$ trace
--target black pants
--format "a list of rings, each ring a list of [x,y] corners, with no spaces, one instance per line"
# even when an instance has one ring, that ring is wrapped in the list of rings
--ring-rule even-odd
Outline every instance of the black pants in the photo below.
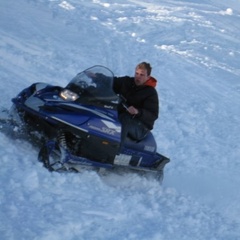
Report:
[[[119,115],[119,119],[122,125],[121,140],[122,144],[124,142],[127,136],[134,140],[139,141],[146,137],[146,136],[149,131],[149,129],[139,120],[137,118],[133,118],[130,114],[126,113],[124,113]]]

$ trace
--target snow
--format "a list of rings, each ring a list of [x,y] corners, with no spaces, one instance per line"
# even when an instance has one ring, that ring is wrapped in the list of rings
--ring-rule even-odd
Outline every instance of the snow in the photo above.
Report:
[[[0,132],[0,235],[2,240],[46,240],[106,239],[189,240],[233,240],[240,239],[240,177],[239,173],[240,167],[240,70],[239,66],[240,50],[240,0],[221,1],[217,0],[151,0],[147,1],[137,0],[93,0],[89,1],[77,0],[60,1],[56,0],[9,0],[0,2],[0,54],[1,108],[11,108],[11,100],[19,91],[35,82],[44,82],[64,86],[79,72],[98,63],[111,69],[117,76],[132,75],[136,64],[142,61],[151,62],[153,69],[152,75],[158,79],[158,91],[161,104],[160,109],[160,116],[153,131],[158,143],[158,151],[171,159],[170,163],[166,165],[164,182],[161,187],[157,182],[134,173],[118,173],[98,174],[93,171],[84,171],[80,174],[61,174],[48,172],[37,160],[38,150],[27,142],[9,138]]]

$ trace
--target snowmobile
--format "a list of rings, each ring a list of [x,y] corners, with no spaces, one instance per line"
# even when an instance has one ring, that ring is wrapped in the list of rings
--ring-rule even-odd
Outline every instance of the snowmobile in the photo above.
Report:
[[[146,172],[150,172],[154,173],[158,179],[162,179],[164,166],[171,160],[157,152],[157,144],[151,131],[142,141],[135,141],[127,137],[123,143],[121,143],[121,124],[118,119],[117,108],[118,104],[123,104],[120,96],[116,95],[112,89],[114,75],[111,70],[103,66],[97,65],[79,73],[64,87],[50,85],[42,82],[35,83],[20,92],[16,97],[12,99],[15,117],[19,119],[23,127],[28,129],[28,134],[35,132],[39,133],[41,141],[41,145],[38,158],[42,162],[45,167],[51,171],[73,171],[79,172],[85,167],[112,169],[119,167]]]

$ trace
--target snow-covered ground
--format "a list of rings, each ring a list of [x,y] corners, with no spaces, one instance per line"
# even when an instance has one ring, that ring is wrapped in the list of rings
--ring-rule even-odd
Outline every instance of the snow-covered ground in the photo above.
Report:
[[[32,83],[41,81],[64,86],[79,72],[96,64],[100,64],[112,69],[116,76],[132,75],[136,64],[142,61],[149,61],[153,67],[152,75],[158,79],[158,91],[161,104],[160,116],[153,131],[158,143],[158,151],[169,157],[171,161],[166,167],[163,185],[135,174],[109,174],[101,176],[95,172],[87,171],[80,174],[61,174],[48,172],[37,160],[38,151],[28,142],[11,139],[0,133],[0,235],[2,240],[42,240],[117,239],[176,240],[240,240],[240,119],[240,0],[150,0],[146,1],[140,0],[70,0],[66,1],[52,0],[0,0],[0,58],[1,108],[11,108],[11,100],[18,92]]]

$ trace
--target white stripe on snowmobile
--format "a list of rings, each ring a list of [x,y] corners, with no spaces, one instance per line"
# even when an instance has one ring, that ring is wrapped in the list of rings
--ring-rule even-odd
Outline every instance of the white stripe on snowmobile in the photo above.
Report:
[[[86,107],[80,106],[75,104],[69,103],[63,103],[60,105],[74,106],[72,107],[88,111],[94,113],[94,114],[99,116],[99,117],[107,119],[111,121],[112,121],[112,118],[111,118],[106,115],[94,110],[90,109]]]
[[[68,122],[56,117],[52,116],[50,117],[52,118],[67,125],[71,126],[85,132],[88,132],[88,130],[81,128],[75,125],[71,124]]]

